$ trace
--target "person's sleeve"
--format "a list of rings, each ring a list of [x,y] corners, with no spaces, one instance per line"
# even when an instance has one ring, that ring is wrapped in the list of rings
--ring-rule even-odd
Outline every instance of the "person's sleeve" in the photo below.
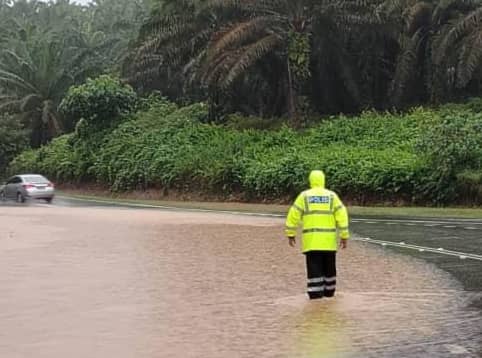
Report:
[[[349,219],[348,212],[346,208],[338,196],[335,196],[334,201],[334,214],[337,226],[338,231],[341,239],[350,239],[349,224]]]
[[[297,198],[294,203],[291,207],[289,211],[286,219],[285,234],[288,237],[296,237],[298,226],[300,225],[304,212],[304,205],[305,207],[304,199],[304,195],[302,192]]]

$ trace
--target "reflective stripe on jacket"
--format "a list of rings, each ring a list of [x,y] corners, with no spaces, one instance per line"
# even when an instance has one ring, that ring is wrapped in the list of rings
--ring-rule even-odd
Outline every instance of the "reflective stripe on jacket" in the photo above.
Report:
[[[310,176],[310,182],[312,189],[302,192],[297,198],[293,205],[290,209],[287,217],[285,234],[289,237],[296,237],[298,227],[301,223],[303,227],[302,246],[303,252],[316,250],[327,251],[337,251],[337,234],[343,239],[349,239],[348,215],[347,211],[337,194],[324,188],[325,181],[323,172],[319,171],[313,171]]]

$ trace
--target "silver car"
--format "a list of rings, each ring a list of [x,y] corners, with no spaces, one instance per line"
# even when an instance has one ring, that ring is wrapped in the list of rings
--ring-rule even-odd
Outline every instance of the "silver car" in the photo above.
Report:
[[[29,199],[41,199],[45,200],[49,203],[51,203],[55,195],[54,185],[47,179],[43,176],[35,174],[28,174],[26,175],[18,175],[9,179],[4,185],[0,186],[0,199],[3,200],[12,199],[22,203]]]

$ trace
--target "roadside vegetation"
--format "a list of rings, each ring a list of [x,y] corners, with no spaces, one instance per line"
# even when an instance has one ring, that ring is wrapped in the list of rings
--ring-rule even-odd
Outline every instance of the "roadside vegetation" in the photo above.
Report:
[[[377,0],[368,2],[331,0],[323,2],[308,0],[245,1],[215,0],[102,0],[83,6],[67,1],[52,2],[0,0],[0,177],[12,172],[40,172],[61,183],[96,184],[115,192],[156,189],[168,194],[193,192],[223,200],[264,201],[286,201],[306,185],[306,174],[315,167],[326,171],[330,186],[354,203],[415,204],[444,205],[451,204],[480,205],[482,196],[482,119],[482,4],[471,0]]]
[[[479,110],[481,100],[474,100],[464,105],[446,105],[436,109],[415,108],[404,114],[366,112],[354,117],[337,116],[324,119],[301,131],[285,126],[271,130],[236,128],[237,118],[231,126],[208,123],[208,106],[202,103],[181,107],[161,97],[153,95],[148,99],[138,100],[132,88],[106,76],[70,90],[59,108],[79,120],[75,132],[55,139],[48,145],[36,150],[26,151],[15,159],[10,166],[11,172],[38,171],[64,183],[99,183],[115,192],[156,188],[166,191],[191,192],[213,195],[224,200],[231,198],[247,201],[281,201],[291,199],[294,194],[306,186],[306,175],[312,168],[322,168],[327,174],[330,187],[355,203],[435,204],[452,203],[479,204],[481,199],[482,137],[482,114]]]

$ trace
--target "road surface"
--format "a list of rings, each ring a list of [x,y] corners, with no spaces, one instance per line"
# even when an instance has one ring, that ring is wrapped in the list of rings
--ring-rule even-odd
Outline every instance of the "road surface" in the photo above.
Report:
[[[8,203],[0,205],[0,286],[0,358],[115,357],[381,357],[480,357],[482,329],[481,302],[481,236],[482,223],[478,221],[405,220],[354,218],[353,227],[359,241],[351,242],[349,249],[339,254],[339,289],[336,299],[312,303],[305,298],[304,258],[282,238],[282,218],[248,216],[206,212],[188,212],[95,205],[89,203],[58,200],[57,205],[34,204],[20,205]]]

